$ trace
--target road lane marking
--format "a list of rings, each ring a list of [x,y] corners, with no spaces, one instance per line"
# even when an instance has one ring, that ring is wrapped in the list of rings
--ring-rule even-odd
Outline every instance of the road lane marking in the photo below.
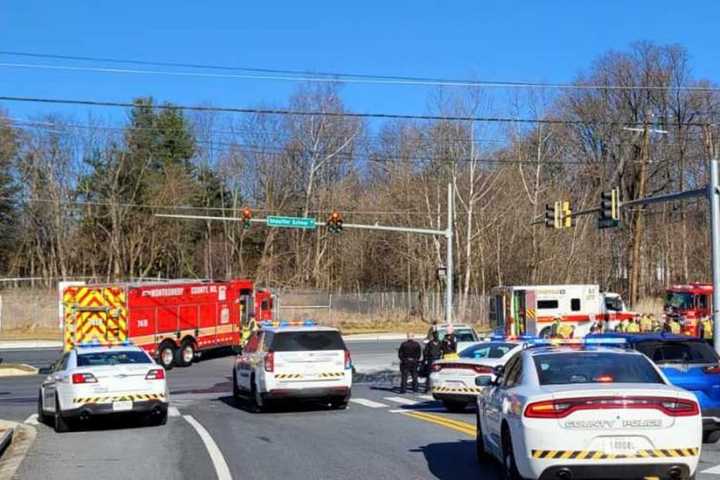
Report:
[[[207,430],[195,419],[190,415],[184,415],[183,417],[196,431],[205,445],[216,472],[218,480],[232,480],[229,468],[219,448]]]
[[[716,465],[716,466],[710,468],[702,471],[699,473],[704,474],[720,475],[720,465]]]
[[[406,414],[404,415],[417,419],[442,426],[446,428],[460,432],[472,437],[476,437],[476,427],[472,424],[454,420],[442,416],[416,411],[404,413]]]
[[[385,400],[404,405],[415,405],[418,403],[416,400],[412,400],[407,398],[399,397],[384,397]]]
[[[421,412],[447,412],[446,408],[440,407],[425,407],[420,406],[413,408],[408,408],[392,409],[388,410],[388,413],[405,413],[418,411]]]
[[[32,414],[22,423],[33,425],[38,425],[39,423],[38,418],[38,414]]]
[[[388,405],[370,400],[362,398],[351,398],[350,401],[351,402],[372,408],[384,408],[388,407]]]
[[[172,406],[168,408],[168,416],[171,417],[177,417],[181,416],[180,412],[179,411],[176,407],[172,407]]]
[[[433,395],[424,394],[422,395],[418,395],[418,398],[425,400],[428,400],[431,401],[435,399],[431,396]]]

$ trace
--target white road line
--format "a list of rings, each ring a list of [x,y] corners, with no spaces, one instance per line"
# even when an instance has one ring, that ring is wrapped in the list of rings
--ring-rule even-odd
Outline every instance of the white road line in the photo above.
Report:
[[[433,396],[428,394],[424,394],[422,395],[418,395],[418,398],[425,400],[434,400]]]
[[[26,424],[34,425],[38,425],[39,424],[38,419],[38,415],[36,414],[32,414],[23,422]]]
[[[447,410],[443,408],[439,407],[430,407],[426,408],[421,407],[417,408],[392,409],[388,410],[389,413],[399,413],[420,412],[447,412]]]
[[[388,405],[370,400],[362,398],[351,398],[350,401],[351,402],[372,408],[384,408],[388,407]]]
[[[168,408],[168,416],[171,417],[180,417],[181,415],[179,411],[176,407],[172,407],[172,406]]]
[[[399,397],[384,397],[384,399],[392,402],[404,405],[415,405],[418,403],[416,400],[412,400],[407,398]]]
[[[206,447],[216,472],[218,480],[232,480],[229,468],[219,448],[209,433],[199,422],[189,415],[184,415],[183,418],[196,430]]]
[[[700,472],[701,474],[705,474],[720,475],[720,465],[716,465],[718,466],[715,466]]]

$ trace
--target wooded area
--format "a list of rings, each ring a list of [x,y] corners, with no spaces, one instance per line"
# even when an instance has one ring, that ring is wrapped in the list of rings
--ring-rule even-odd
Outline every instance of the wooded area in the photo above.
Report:
[[[599,206],[600,192],[619,185],[625,199],[704,186],[707,162],[716,149],[720,98],[711,81],[693,77],[689,54],[681,47],[643,43],[597,58],[575,84],[641,88],[516,89],[509,95],[514,117],[545,122],[489,122],[446,120],[393,120],[382,123],[352,116],[202,113],[188,112],[139,97],[124,126],[90,117],[69,118],[51,114],[30,121],[13,119],[11,111],[0,115],[0,277],[74,278],[87,276],[111,280],[134,277],[195,278],[251,277],[272,288],[310,288],[336,292],[361,291],[417,291],[424,295],[439,289],[435,268],[444,263],[444,240],[404,234],[348,230],[341,234],[273,229],[255,225],[250,230],[235,222],[191,222],[156,218],[154,212],[239,216],[241,207],[250,206],[257,218],[267,215],[315,216],[322,223],[333,208],[341,212],[346,222],[445,228],[446,183],[455,185],[455,264],[459,314],[470,295],[483,295],[497,284],[598,283],[605,289],[629,293],[631,278],[637,278],[637,297],[655,295],[668,283],[710,280],[706,201],[700,200],[625,212],[621,229],[597,230],[595,215],[580,218],[573,229],[555,231],[530,222],[544,214],[544,204],[570,199],[575,210]],[[497,95],[487,88],[439,90],[429,100],[431,113],[442,116],[493,116]],[[338,85],[304,85],[289,99],[287,109],[308,112],[348,113]],[[666,134],[642,133],[644,127],[665,130]]]

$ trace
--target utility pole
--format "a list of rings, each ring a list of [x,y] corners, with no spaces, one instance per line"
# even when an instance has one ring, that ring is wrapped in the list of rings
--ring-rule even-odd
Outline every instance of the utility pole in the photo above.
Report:
[[[707,195],[710,202],[710,215],[712,262],[713,300],[712,316],[713,326],[713,344],[716,352],[720,352],[720,167],[720,160],[716,157],[710,161],[710,177],[707,188]]]
[[[643,213],[640,208],[634,213],[633,226],[633,233],[631,257],[631,272],[629,290],[629,303],[634,306],[638,304],[639,290],[641,263],[640,259],[641,255],[641,248],[643,221]],[[649,127],[646,119],[644,123],[642,147],[638,190],[636,199],[645,197],[645,191],[647,172],[647,166],[649,158]]]
[[[447,229],[445,235],[447,244],[446,257],[446,266],[447,270],[446,277],[446,303],[445,320],[447,324],[452,324],[453,300],[453,277],[454,273],[453,256],[453,206],[454,194],[452,186],[452,183],[448,183],[448,195],[447,204],[448,212]]]

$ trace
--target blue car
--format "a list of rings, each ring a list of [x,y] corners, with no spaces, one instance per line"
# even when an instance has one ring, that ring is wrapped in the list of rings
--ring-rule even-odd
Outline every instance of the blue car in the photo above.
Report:
[[[589,336],[593,338],[625,338],[629,347],[639,351],[644,354],[658,366],[672,384],[690,391],[695,394],[700,404],[703,418],[703,442],[714,443],[720,438],[720,358],[713,348],[702,339],[665,333],[637,334],[606,333]]]

